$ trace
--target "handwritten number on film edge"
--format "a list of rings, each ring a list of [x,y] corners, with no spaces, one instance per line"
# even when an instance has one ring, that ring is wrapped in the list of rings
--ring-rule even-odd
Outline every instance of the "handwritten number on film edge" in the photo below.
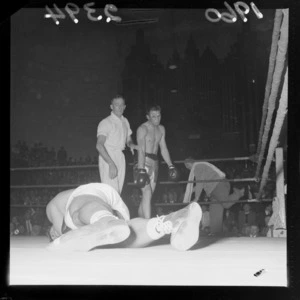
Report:
[[[86,4],[85,3],[84,8],[87,12],[87,16],[89,20],[94,21],[100,21],[102,19],[102,15],[100,15],[97,17],[92,16],[92,14],[96,12],[96,9],[90,7],[96,4],[93,2],[91,2]]]
[[[240,15],[241,19],[245,22],[247,22],[247,18],[244,16],[250,12],[250,8],[249,7],[246,3],[239,1],[234,3],[234,5],[235,11],[225,0],[224,4],[228,10],[230,12],[225,12],[221,13],[216,9],[212,8],[208,8],[205,12],[205,17],[211,22],[218,22],[221,20],[228,23],[233,23],[237,21],[237,16],[236,12]],[[255,14],[259,19],[263,18],[263,15],[258,9],[252,1],[250,4],[252,9]],[[214,14],[215,18],[211,16]]]
[[[58,14],[53,13],[53,11],[46,5],[45,7],[48,12],[49,12],[49,14],[45,14],[45,18],[52,18],[54,22],[58,25],[59,25],[59,23],[58,19],[65,19],[66,17],[64,13],[55,5],[57,4],[53,4],[53,5],[55,9],[58,13]]]
[[[62,10],[58,8],[56,4],[53,4],[54,7],[57,13],[55,13],[46,5],[45,7],[48,13],[43,16],[46,18],[52,18],[56,25],[60,25],[58,19],[65,19],[66,17]],[[110,13],[112,12],[114,13],[118,11],[118,9],[115,5],[111,4],[107,4],[104,9],[104,13],[107,17],[106,21],[107,23],[111,21],[120,22],[122,21],[121,17],[113,15]],[[94,16],[96,9],[95,9],[91,7],[95,5],[96,4],[94,2],[86,3],[83,7],[87,14],[88,19],[92,21],[99,21],[102,19],[102,15]],[[76,4],[72,3],[67,3],[64,9],[68,14],[73,21],[74,23],[78,23],[78,19],[74,16],[79,13],[80,9]]]

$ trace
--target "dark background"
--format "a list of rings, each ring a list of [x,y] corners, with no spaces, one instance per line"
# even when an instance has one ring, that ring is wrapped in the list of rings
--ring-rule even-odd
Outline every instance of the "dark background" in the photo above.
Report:
[[[124,21],[150,19],[158,19],[155,23],[135,25],[122,25],[102,20],[98,22],[90,21],[82,7],[78,16],[79,23],[75,24],[68,15],[57,26],[52,19],[45,19],[46,8],[22,8],[11,16],[11,142],[12,146],[19,140],[24,140],[30,145],[40,142],[49,147],[57,149],[62,145],[66,148],[68,155],[76,159],[87,156],[96,157],[96,131],[98,123],[111,112],[109,106],[112,96],[120,92],[125,96],[127,105],[125,116],[129,119],[134,135],[138,125],[145,121],[145,109],[151,102],[162,105],[162,124],[167,128],[167,142],[173,159],[183,159],[191,155],[200,158],[214,156],[244,155],[254,151],[257,143],[273,28],[275,9],[260,9],[265,17],[258,19],[251,9],[246,24],[238,17],[237,23],[229,24],[224,22],[212,23],[205,18],[205,9],[160,9],[138,10],[121,9],[115,14],[121,16]],[[172,59],[176,61],[177,69],[171,71],[168,67]],[[99,6],[95,15],[103,14],[103,8]],[[221,7],[220,12],[226,9]]]

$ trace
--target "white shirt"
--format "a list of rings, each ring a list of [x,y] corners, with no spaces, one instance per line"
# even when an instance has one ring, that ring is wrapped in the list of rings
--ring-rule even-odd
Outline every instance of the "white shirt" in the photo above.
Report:
[[[101,121],[98,126],[97,131],[97,136],[102,135],[106,137],[106,140],[104,146],[113,149],[125,150],[125,147],[127,139],[132,133],[128,120],[123,116],[120,117],[122,118],[117,117],[112,111],[111,115]]]
[[[215,166],[207,162],[195,162],[193,165],[189,175],[188,181],[198,180],[208,180],[225,179],[225,174],[219,169]],[[196,183],[195,192],[196,199],[198,199],[201,194],[203,188],[209,198],[211,193],[212,192],[218,183],[219,182],[201,182]],[[188,183],[187,185],[183,203],[189,203],[191,197],[193,189],[193,183]]]

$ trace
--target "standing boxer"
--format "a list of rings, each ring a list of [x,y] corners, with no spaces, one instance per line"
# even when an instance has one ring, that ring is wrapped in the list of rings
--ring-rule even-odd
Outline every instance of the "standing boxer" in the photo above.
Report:
[[[138,161],[134,168],[135,181],[142,191],[142,200],[139,207],[138,212],[139,217],[149,219],[151,216],[151,199],[155,189],[158,175],[158,155],[157,157],[158,148],[160,147],[161,154],[169,169],[169,180],[176,180],[178,176],[178,172],[172,163],[165,139],[166,133],[164,126],[160,125],[161,117],[161,110],[160,106],[156,105],[150,107],[147,111],[146,118],[147,116],[148,121],[139,126],[137,130],[138,157]]]
[[[91,183],[82,185],[75,189],[65,191],[60,193],[49,202],[46,208],[47,217],[53,225],[50,231],[50,235],[53,241],[47,248],[51,250],[88,251],[96,247],[111,244],[118,244],[118,247],[144,247],[161,238],[166,234],[171,234],[171,244],[175,249],[184,251],[189,249],[197,242],[199,235],[199,226],[203,212],[197,203],[193,203],[178,211],[165,216],[156,217],[149,220],[138,218],[129,220],[129,212],[127,207],[115,189],[108,185],[103,183]]]
[[[122,96],[118,95],[112,99],[110,107],[111,109],[111,115],[101,121],[98,126],[97,131],[97,143],[96,147],[99,153],[99,170],[101,182],[109,184],[113,187],[120,193],[121,193],[124,181],[126,168],[125,157],[122,151],[124,150],[126,145],[129,147],[132,153],[137,147],[132,141],[131,136],[132,132],[128,120],[123,115],[124,111],[126,107],[124,98]]]
[[[230,195],[231,186],[228,181],[222,181],[218,182],[197,182],[195,188],[196,201],[200,196],[203,188],[210,199],[210,206],[209,210],[210,214],[210,230],[212,234],[218,234],[222,233],[223,225],[223,218],[224,208],[228,209],[237,201],[244,196],[245,189],[242,183],[235,183],[233,187],[233,191]],[[197,162],[191,158],[185,160],[185,167],[191,170],[188,181],[197,180],[215,180],[219,179],[221,180],[225,179],[225,174],[214,165],[207,162]],[[193,183],[188,183],[186,189],[184,200],[185,203],[189,202],[193,191]],[[225,201],[233,201],[230,203]],[[222,202],[220,203],[213,203],[215,202]]]

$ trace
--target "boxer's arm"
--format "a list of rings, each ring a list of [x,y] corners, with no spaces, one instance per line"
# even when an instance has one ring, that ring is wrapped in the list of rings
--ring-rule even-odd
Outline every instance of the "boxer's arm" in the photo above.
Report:
[[[162,136],[160,141],[159,144],[161,152],[161,154],[164,160],[169,167],[170,165],[171,167],[172,163],[168,149],[166,144],[165,137],[166,133],[165,132],[165,128],[161,125]]]
[[[138,150],[138,145],[134,144],[132,140],[131,135],[127,137],[126,146],[130,148],[133,154],[134,154],[133,151],[134,150]]]
[[[127,119],[125,118],[127,128],[127,132],[126,143],[127,147],[129,147],[133,155],[133,150],[137,150],[137,145],[134,144],[132,140],[132,131],[130,127],[130,125]]]
[[[145,160],[146,144],[146,140],[147,130],[144,126],[140,126],[137,131],[137,137],[138,155],[138,168],[140,169],[144,169],[145,167]]]

